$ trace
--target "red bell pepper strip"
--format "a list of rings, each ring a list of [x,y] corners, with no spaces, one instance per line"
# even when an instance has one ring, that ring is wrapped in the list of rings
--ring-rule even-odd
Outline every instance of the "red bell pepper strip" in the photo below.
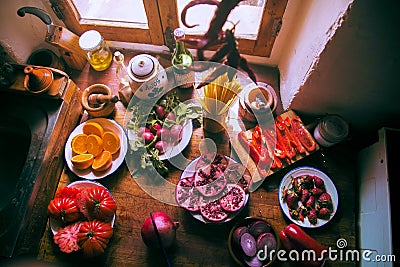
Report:
[[[299,139],[298,138],[292,126],[291,119],[288,117],[286,117],[286,118],[284,121],[286,127],[285,128],[285,132],[289,137],[291,143],[296,149],[299,153],[305,153],[306,151],[306,150]]]
[[[276,131],[277,136],[277,140],[285,152],[286,156],[290,159],[291,159],[296,156],[296,152],[292,145],[291,145],[289,137],[286,135],[284,129],[283,131],[278,129]]]
[[[268,154],[267,151],[264,151],[265,147],[252,138],[252,136],[247,136],[252,133],[246,132],[239,132],[238,137],[239,141],[243,146],[249,153],[252,159],[257,163],[257,167],[260,169],[264,169],[268,168],[271,163],[271,159]]]
[[[315,150],[316,148],[316,143],[312,136],[309,132],[305,127],[298,116],[296,116],[292,118],[292,123],[293,131],[304,147],[310,152]]]

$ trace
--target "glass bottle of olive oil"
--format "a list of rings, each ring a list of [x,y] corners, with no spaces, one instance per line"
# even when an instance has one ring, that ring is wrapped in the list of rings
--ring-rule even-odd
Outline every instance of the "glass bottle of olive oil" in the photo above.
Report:
[[[107,43],[103,39],[99,32],[94,30],[90,30],[85,32],[80,36],[79,40],[79,44],[81,48],[85,53],[88,61],[94,70],[98,71],[102,71],[107,69],[110,65],[113,57],[109,47]]]
[[[191,88],[194,83],[194,71],[190,68],[193,63],[193,56],[189,50],[185,46],[184,42],[179,41],[185,37],[185,34],[182,28],[178,28],[174,30],[174,37],[176,42],[176,46],[173,54],[172,61],[172,65],[175,79],[175,83],[178,87],[185,88]]]

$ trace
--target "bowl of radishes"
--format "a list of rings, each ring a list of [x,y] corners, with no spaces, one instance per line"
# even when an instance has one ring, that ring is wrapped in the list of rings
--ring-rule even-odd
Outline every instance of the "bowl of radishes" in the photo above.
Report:
[[[276,259],[278,251],[280,247],[280,241],[279,236],[275,228],[265,219],[258,217],[247,217],[235,224],[231,230],[228,239],[228,248],[231,256],[237,264],[241,266],[260,267],[270,266]]]

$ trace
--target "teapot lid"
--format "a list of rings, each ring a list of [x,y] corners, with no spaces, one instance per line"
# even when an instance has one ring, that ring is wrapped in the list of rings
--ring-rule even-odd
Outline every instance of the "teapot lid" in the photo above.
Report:
[[[133,75],[137,78],[142,79],[151,76],[154,72],[156,67],[155,63],[151,57],[147,55],[138,55],[133,58],[132,59],[130,63],[130,68]]]

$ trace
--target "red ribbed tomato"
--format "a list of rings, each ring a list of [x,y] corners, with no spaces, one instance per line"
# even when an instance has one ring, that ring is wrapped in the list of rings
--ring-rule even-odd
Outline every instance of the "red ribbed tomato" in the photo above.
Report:
[[[75,200],[70,198],[59,198],[57,197],[50,201],[50,202],[48,206],[48,211],[50,215],[50,216],[64,223],[69,223],[78,221],[81,217],[82,214],[80,213],[79,209]]]
[[[91,221],[82,223],[78,235],[78,242],[79,246],[83,249],[83,254],[87,257],[94,257],[99,255],[103,253],[109,241],[113,234],[113,230],[110,224],[96,220]]]
[[[96,186],[89,189],[87,193],[87,203],[88,211],[90,215],[93,219],[98,219],[104,221],[108,221],[112,219],[114,215],[117,208],[116,203],[113,198],[108,191],[108,190],[100,186]]]

